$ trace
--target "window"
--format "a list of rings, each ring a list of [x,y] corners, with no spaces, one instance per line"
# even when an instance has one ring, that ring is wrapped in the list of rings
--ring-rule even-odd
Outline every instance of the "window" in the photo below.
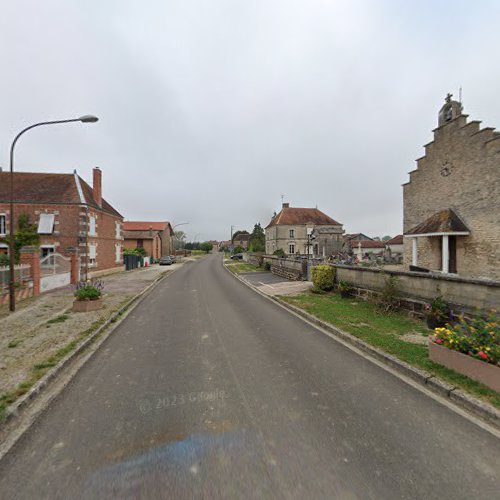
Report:
[[[94,215],[91,215],[89,219],[89,236],[96,236],[96,219]]]
[[[41,258],[45,257],[55,252],[55,247],[52,245],[41,245],[40,248],[40,254]]]
[[[289,232],[289,236],[290,238],[294,238],[295,237],[294,234],[294,229],[290,229]]]
[[[295,245],[293,244],[289,244],[289,254],[294,254],[295,252]]]
[[[6,215],[4,214],[0,214],[0,235],[4,236],[6,233]]]
[[[143,239],[138,239],[137,242],[137,248],[143,248],[144,246]]]
[[[115,247],[116,251],[116,256],[115,261],[116,259],[116,263],[120,263],[122,259],[121,254],[121,245],[117,244]]]
[[[52,214],[42,213],[44,214],[40,214],[40,216],[38,226],[38,231],[37,229],[38,234],[52,234],[54,225],[55,216],[56,215]]]
[[[115,235],[116,239],[121,239],[121,226],[119,222],[115,222]]]
[[[96,263],[96,245],[91,244],[90,246],[89,244],[89,254],[88,256],[90,265],[95,265]]]

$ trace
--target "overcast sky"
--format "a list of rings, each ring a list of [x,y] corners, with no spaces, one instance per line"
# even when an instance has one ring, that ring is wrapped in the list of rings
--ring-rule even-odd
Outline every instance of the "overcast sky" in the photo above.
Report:
[[[464,111],[487,126],[500,127],[500,1],[445,1],[193,0],[57,0],[1,0],[0,27],[0,165],[7,169],[10,142],[19,130],[33,122],[95,114],[101,119],[95,125],[74,124],[40,128],[26,134],[18,144],[15,168],[24,171],[72,172],[75,168],[90,184],[93,165],[103,170],[103,194],[127,219],[166,220],[191,223],[185,227],[190,239],[229,239],[230,226],[251,230],[256,221],[266,226],[274,210],[279,211],[282,197],[293,206],[317,207],[341,223],[348,232],[363,232],[369,235],[394,235],[402,231],[402,187],[437,124],[437,115],[447,92],[456,94],[462,85]]]

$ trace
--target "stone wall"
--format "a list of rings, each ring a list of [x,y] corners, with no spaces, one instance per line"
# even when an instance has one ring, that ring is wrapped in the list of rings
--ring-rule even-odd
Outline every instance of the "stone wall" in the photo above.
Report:
[[[463,311],[467,313],[475,313],[479,308],[482,312],[498,308],[500,304],[500,282],[498,281],[464,278],[448,275],[440,275],[429,273],[419,273],[400,271],[382,271],[377,269],[354,266],[336,265],[336,280],[345,280],[354,286],[357,294],[363,297],[370,297],[381,291],[384,286],[386,276],[396,276],[398,295],[401,299],[401,306],[420,314],[425,303],[440,295],[457,311]]]
[[[304,260],[297,260],[272,256],[264,256],[263,259],[264,263],[269,263],[271,267],[271,273],[289,280],[298,281],[306,279],[307,269],[307,262]]]

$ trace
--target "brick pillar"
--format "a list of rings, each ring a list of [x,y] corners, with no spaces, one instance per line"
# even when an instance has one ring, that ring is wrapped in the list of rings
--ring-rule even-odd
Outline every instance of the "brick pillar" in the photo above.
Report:
[[[70,255],[71,276],[70,279],[71,284],[75,284],[79,281],[80,277],[80,261],[78,253],[78,249],[71,247],[66,250]]]
[[[27,264],[31,266],[31,276],[33,283],[33,295],[36,296],[40,295],[40,260],[39,251],[38,247],[30,246],[26,246],[21,248],[20,253],[20,264]]]

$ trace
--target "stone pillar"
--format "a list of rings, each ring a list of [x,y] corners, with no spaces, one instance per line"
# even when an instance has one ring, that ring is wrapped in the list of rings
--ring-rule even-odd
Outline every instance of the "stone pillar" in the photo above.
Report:
[[[80,279],[80,260],[77,248],[71,247],[66,250],[70,255],[70,273],[71,271],[70,280],[71,284],[76,284]]]
[[[412,264],[413,266],[417,266],[418,264],[418,253],[417,238],[415,237],[413,238],[412,239]]]
[[[36,296],[40,295],[40,258],[39,251],[38,247],[32,246],[26,246],[21,248],[20,253],[20,265],[26,264],[31,266],[31,277],[33,284],[33,295]]]
[[[449,273],[449,236],[447,235],[443,235],[442,238],[442,272],[445,273]]]

